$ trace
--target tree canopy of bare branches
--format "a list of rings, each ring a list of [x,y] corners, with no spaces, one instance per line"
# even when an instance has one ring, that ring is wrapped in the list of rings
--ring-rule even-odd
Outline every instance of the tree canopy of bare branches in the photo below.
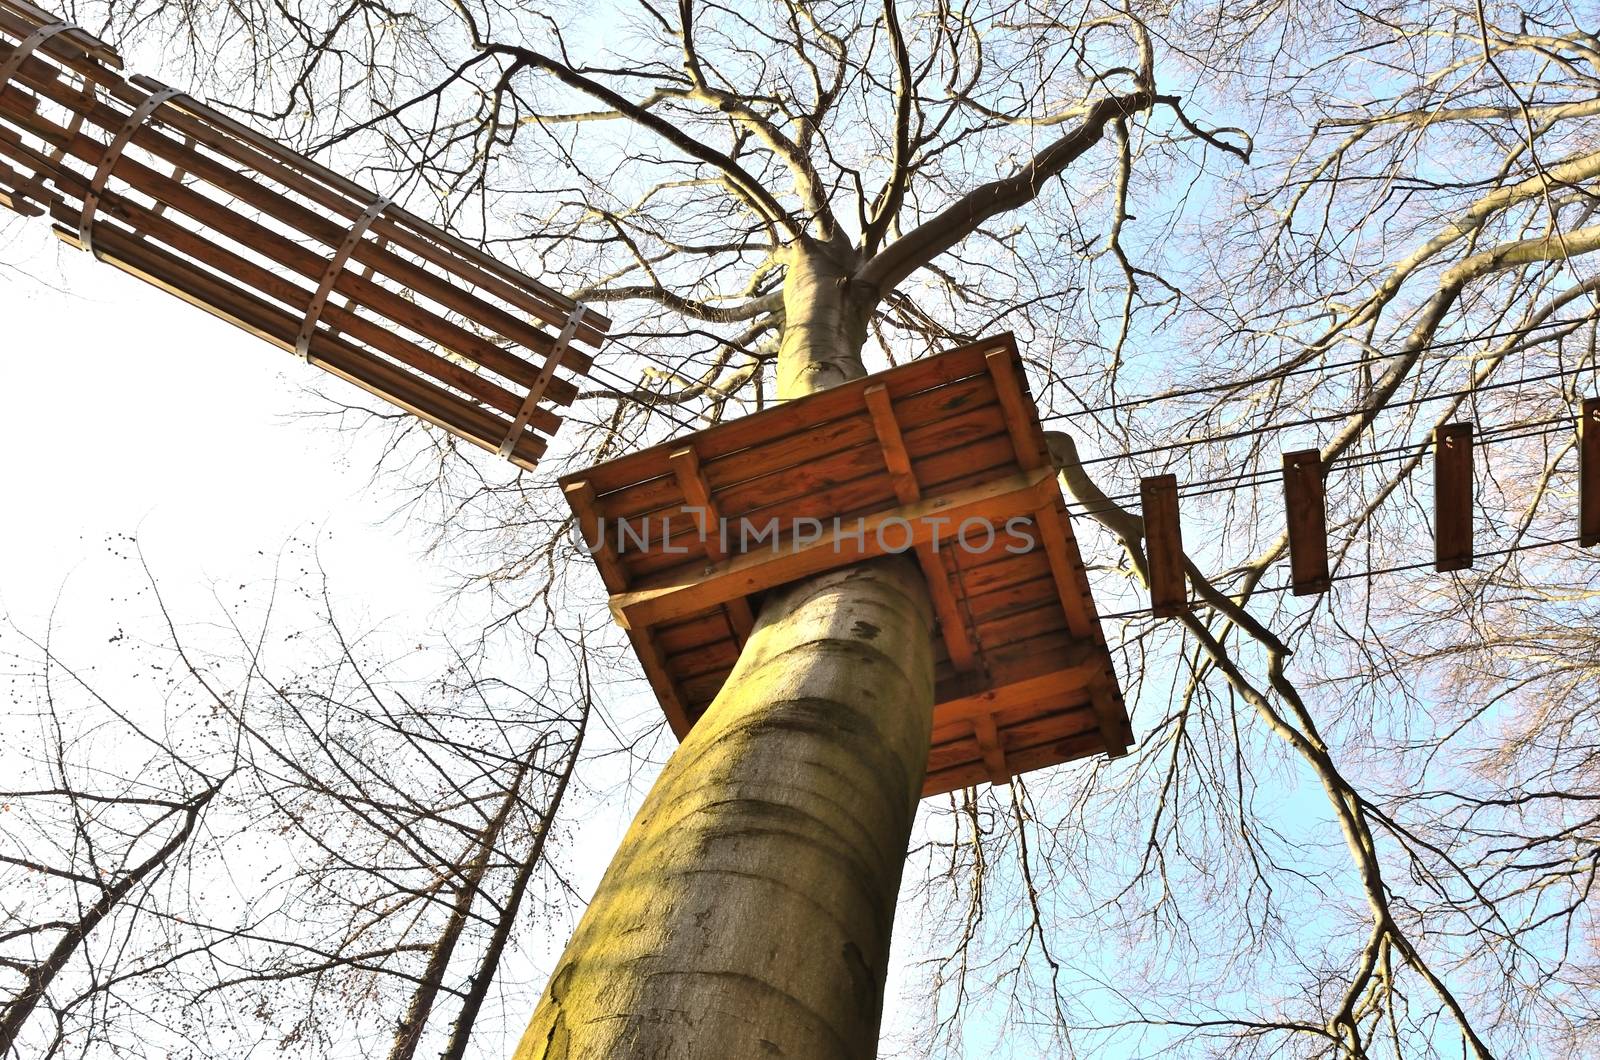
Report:
[[[188,5],[80,3],[84,24],[129,41],[181,39],[189,79],[248,116],[369,174],[530,270],[615,315],[615,339],[564,435],[574,465],[763,407],[802,383],[836,380],[1001,329],[1018,334],[1083,536],[1141,742],[1127,760],[1039,775],[923,808],[897,935],[907,969],[904,1053],[1311,1057],[1583,1055],[1600,1041],[1596,798],[1597,560],[1570,544],[1576,489],[1573,412],[1598,386],[1600,44],[1592,10],[1562,2],[1387,4],[1009,2],[525,5],[488,0]],[[440,940],[469,881],[429,877],[445,863],[471,870],[526,769],[554,770],[528,734],[501,749],[493,771],[403,800],[348,790],[338,747],[319,745],[321,699],[274,689],[262,731],[237,745],[276,813],[353,831],[406,860],[347,891],[336,863],[313,857],[295,884],[351,910],[431,908],[441,921],[415,937],[379,923],[374,947]],[[565,537],[565,510],[544,476],[519,475],[379,410],[344,404],[337,415],[388,430],[387,477],[496,610],[492,628],[541,645],[599,614],[601,594]],[[1460,419],[1479,425],[1478,567],[1446,576],[1429,569],[1430,430]],[[118,809],[96,857],[133,894],[159,869],[133,877],[192,821],[211,816],[228,766],[137,803],[128,785],[95,790]],[[1334,587],[1322,597],[1289,596],[1278,454],[1314,446],[1327,462]],[[1162,623],[1139,613],[1147,567],[1136,503],[1138,476],[1167,470],[1181,478],[1195,611]],[[458,738],[409,710],[388,718],[375,694],[329,729],[448,751]],[[310,969],[333,938],[311,936],[305,952],[238,950],[239,965]],[[77,923],[122,884],[78,881],[85,897],[40,921]],[[587,646],[607,665],[626,656],[616,635]],[[492,935],[493,916],[469,908],[459,921]],[[37,978],[49,957],[27,956],[14,974]],[[486,854],[505,873],[521,854]],[[82,873],[78,853],[51,865]]]

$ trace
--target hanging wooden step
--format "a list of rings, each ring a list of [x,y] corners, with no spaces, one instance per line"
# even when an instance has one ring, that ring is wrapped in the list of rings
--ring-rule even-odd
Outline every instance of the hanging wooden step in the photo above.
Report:
[[[1473,424],[1455,423],[1436,427],[1434,433],[1434,497],[1435,568],[1438,573],[1470,569],[1474,562],[1473,513],[1474,488],[1473,451]]]
[[[1102,752],[1120,756],[1132,741],[1131,729],[1017,348],[1009,335],[951,350],[565,476],[560,481],[611,596],[611,611],[627,631],[672,729],[681,739],[714,698],[732,669],[765,592],[788,582],[891,552],[910,552],[929,584],[937,618],[936,703],[925,795],[933,795]]]
[[[1580,453],[1579,537],[1580,547],[1590,548],[1600,544],[1600,398],[1588,398],[1582,404],[1578,428],[1578,438]]]
[[[24,0],[0,0],[0,205],[26,216],[49,216],[68,243],[526,469],[533,467],[562,421],[558,411],[578,394],[572,377],[587,372],[593,358],[576,345],[598,348],[611,321],[381,197],[175,89],[141,76],[125,77],[115,49]]]
[[[1289,540],[1292,594],[1296,596],[1313,595],[1327,591],[1331,585],[1326,521],[1325,468],[1319,449],[1311,449],[1285,453],[1282,458],[1286,519]]]
[[[1141,508],[1149,573],[1152,616],[1159,618],[1173,617],[1188,611],[1188,582],[1182,541],[1176,475],[1165,474],[1143,478],[1141,482]]]

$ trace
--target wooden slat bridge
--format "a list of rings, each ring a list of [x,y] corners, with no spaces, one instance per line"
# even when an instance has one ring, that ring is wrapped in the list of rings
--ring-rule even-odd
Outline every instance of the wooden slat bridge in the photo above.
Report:
[[[597,350],[611,322],[385,199],[176,90],[141,76],[124,77],[118,53],[86,32],[22,0],[0,0],[0,204],[22,215],[50,217],[60,238],[474,444],[530,469],[543,453],[577,391],[571,376],[587,372],[593,358],[573,344]]]
[[[933,795],[1101,752],[1121,756],[1133,735],[1016,345],[1004,335],[873,375],[568,475],[560,481],[610,594],[612,611],[629,636],[673,731],[683,737],[728,679],[767,589],[894,551],[913,556],[927,580],[937,617],[936,705],[925,795]]]
[[[1432,438],[1434,509],[1434,569],[1441,573],[1471,569],[1475,561],[1474,524],[1474,426],[1460,422],[1436,426]],[[1290,558],[1290,591],[1297,596],[1325,593],[1331,586],[1325,488],[1327,466],[1319,450],[1311,449],[1283,454],[1282,479]],[[1166,474],[1141,479],[1141,493],[1150,571],[1151,615],[1158,618],[1171,617],[1189,609],[1178,507],[1178,484],[1174,475]],[[1586,549],[1600,545],[1600,397],[1583,400],[1575,425],[1579,462],[1579,482],[1576,544]]]

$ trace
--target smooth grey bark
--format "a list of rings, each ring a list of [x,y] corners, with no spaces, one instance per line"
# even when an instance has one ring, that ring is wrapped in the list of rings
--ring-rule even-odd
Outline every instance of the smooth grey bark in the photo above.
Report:
[[[890,557],[794,583],[770,594],[727,684],[670,759],[632,824],[563,955],[516,1053],[517,1060],[569,1060],[611,1057],[731,1058],[735,1057],[864,1058],[875,1057],[897,894],[927,762],[933,700],[932,607],[919,569],[905,557]],[[785,281],[786,325],[778,369],[781,396],[800,396],[860,375],[867,309],[849,296],[848,270],[825,259],[796,256]]]

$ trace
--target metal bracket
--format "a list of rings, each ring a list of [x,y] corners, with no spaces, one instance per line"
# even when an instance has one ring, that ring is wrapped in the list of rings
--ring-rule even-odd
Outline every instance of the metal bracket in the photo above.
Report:
[[[521,436],[563,355],[569,346],[586,312],[586,305],[577,302],[557,338],[553,348],[529,388],[521,406],[498,450],[498,455],[503,459],[510,459]]]
[[[20,42],[0,69],[0,90],[16,75],[27,58],[42,44],[53,37],[65,32],[79,28],[75,24],[68,22],[56,22],[42,26]]]
[[[87,251],[99,258],[93,242],[93,228],[98,205],[117,162],[139,128],[162,104],[181,93],[179,89],[167,87],[152,92],[132,111],[105,150],[84,197],[77,238]]]
[[[337,278],[367,230],[392,202],[391,198],[381,197],[371,203],[356,220],[331,259],[322,279],[310,302],[296,342],[295,353],[303,361],[310,361],[310,345],[322,312],[334,287]]]

